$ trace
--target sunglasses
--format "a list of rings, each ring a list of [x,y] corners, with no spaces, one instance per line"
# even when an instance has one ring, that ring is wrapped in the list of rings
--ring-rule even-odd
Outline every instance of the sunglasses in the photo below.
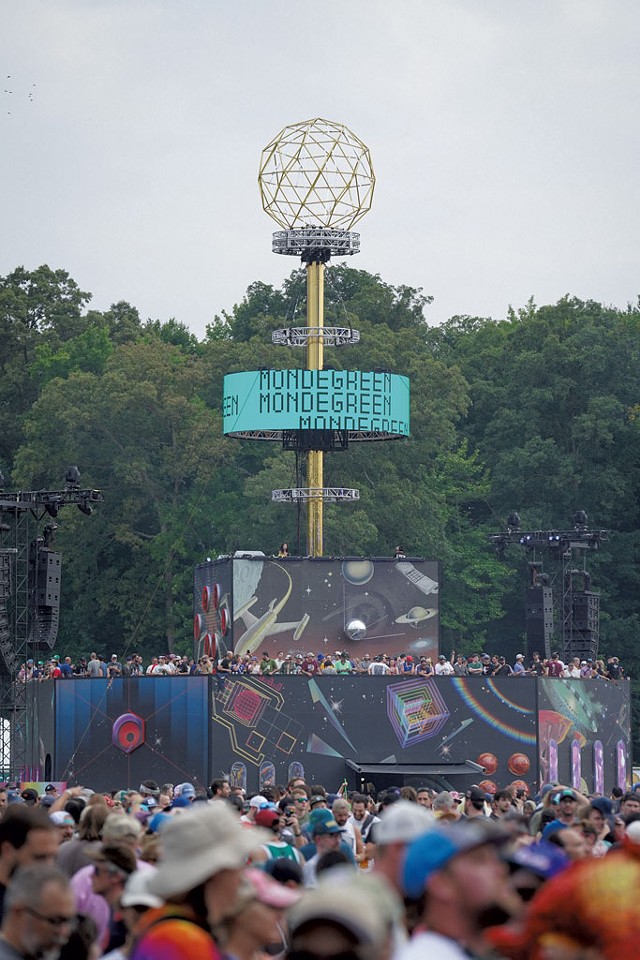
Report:
[[[287,954],[287,960],[363,960],[363,955],[355,949],[334,953],[319,953],[314,951],[304,950],[289,950]]]
[[[77,919],[75,915],[70,917],[64,916],[47,916],[38,912],[34,909],[24,905],[23,910],[39,920],[47,923],[56,928],[60,928],[66,926],[73,928],[76,926]]]

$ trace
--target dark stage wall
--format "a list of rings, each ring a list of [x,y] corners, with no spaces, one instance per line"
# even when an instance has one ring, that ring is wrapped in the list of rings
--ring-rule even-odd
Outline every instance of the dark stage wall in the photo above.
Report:
[[[547,679],[341,677],[205,678],[159,677],[115,680],[73,680],[39,685],[36,692],[40,731],[54,692],[55,733],[41,736],[34,746],[33,769],[52,751],[51,779],[76,782],[100,789],[135,787],[144,779],[207,785],[212,778],[226,773],[252,791],[268,781],[284,782],[297,773],[335,790],[346,776],[351,788],[371,781],[377,786],[428,781],[436,787],[462,789],[472,783],[482,783],[488,791],[521,780],[533,793],[549,777],[591,791],[624,784],[631,777],[629,703],[629,684]],[[469,761],[485,768],[484,773],[466,765]]]
[[[274,655],[279,651],[294,654],[311,652],[334,655],[337,650],[347,649],[352,656],[401,653],[437,657],[439,637],[439,566],[437,562],[419,559],[359,558],[243,558],[237,556],[197,565],[194,577],[194,630],[195,656],[208,651],[219,656],[227,652],[261,654],[264,649]],[[353,624],[361,624],[357,632]]]

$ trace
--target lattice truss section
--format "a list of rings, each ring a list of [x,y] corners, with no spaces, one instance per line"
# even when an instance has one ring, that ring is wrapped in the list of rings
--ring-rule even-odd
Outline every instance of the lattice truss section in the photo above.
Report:
[[[402,747],[406,747],[433,737],[442,729],[451,714],[434,681],[421,679],[389,685],[387,689],[387,711],[390,722]]]
[[[259,183],[263,208],[279,225],[286,229],[308,226],[349,230],[371,208],[375,179],[368,147],[345,126],[325,119],[318,118],[285,127],[262,152],[259,176]]]

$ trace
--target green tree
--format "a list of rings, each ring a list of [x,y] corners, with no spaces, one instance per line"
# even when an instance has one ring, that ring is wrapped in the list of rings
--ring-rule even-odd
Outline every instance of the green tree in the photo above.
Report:
[[[16,473],[21,483],[38,486],[47,482],[52,471],[60,473],[69,461],[82,464],[83,480],[104,491],[105,503],[89,522],[60,525],[59,542],[74,548],[66,552],[76,590],[72,627],[90,635],[94,642],[108,643],[121,651],[123,636],[128,648],[165,644],[171,649],[179,637],[183,643],[188,635],[184,619],[189,602],[193,562],[200,560],[198,526],[206,524],[210,506],[208,487],[224,457],[225,443],[220,437],[220,424],[199,396],[207,374],[200,360],[155,337],[125,344],[112,352],[103,373],[72,372],[68,377],[48,381],[26,422],[27,440],[16,459]]]

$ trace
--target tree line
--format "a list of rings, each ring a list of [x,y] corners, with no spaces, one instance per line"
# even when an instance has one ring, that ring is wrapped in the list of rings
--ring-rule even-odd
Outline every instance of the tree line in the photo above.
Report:
[[[516,509],[527,529],[568,529],[577,508],[587,510],[590,526],[610,530],[610,539],[588,558],[593,585],[601,594],[601,650],[620,656],[632,678],[640,675],[638,590],[640,417],[640,303],[620,309],[568,296],[551,306],[530,302],[501,319],[458,316],[437,327],[428,325],[429,296],[410,286],[393,286],[368,272],[338,265],[326,270],[326,323],[359,328],[360,344],[326,351],[325,361],[336,369],[387,369],[411,378],[411,438],[393,443],[351,445],[348,452],[325,457],[326,483],[360,488],[359,503],[326,507],[325,552],[336,555],[391,555],[395,547],[442,562],[442,639],[444,650],[503,652],[512,658],[523,647],[527,555],[514,546],[498,557],[488,540]],[[39,489],[60,486],[68,464],[78,464],[84,485],[102,489],[106,500],[90,518],[66,507],[54,544],[63,553],[63,598],[58,646],[73,655],[90,649],[188,652],[192,634],[192,573],[194,564],[241,547],[275,552],[280,541],[299,542],[296,508],[270,503],[271,489],[295,485],[299,467],[294,454],[274,444],[226,439],[221,428],[222,381],[226,372],[305,365],[303,352],[271,345],[273,328],[305,323],[305,274],[295,269],[279,288],[256,281],[239,303],[213,319],[199,340],[182,319],[142,320],[134,306],[120,300],[104,312],[91,309],[91,297],[63,270],[42,266],[30,272],[20,267],[0,280],[0,464],[7,488]]]

